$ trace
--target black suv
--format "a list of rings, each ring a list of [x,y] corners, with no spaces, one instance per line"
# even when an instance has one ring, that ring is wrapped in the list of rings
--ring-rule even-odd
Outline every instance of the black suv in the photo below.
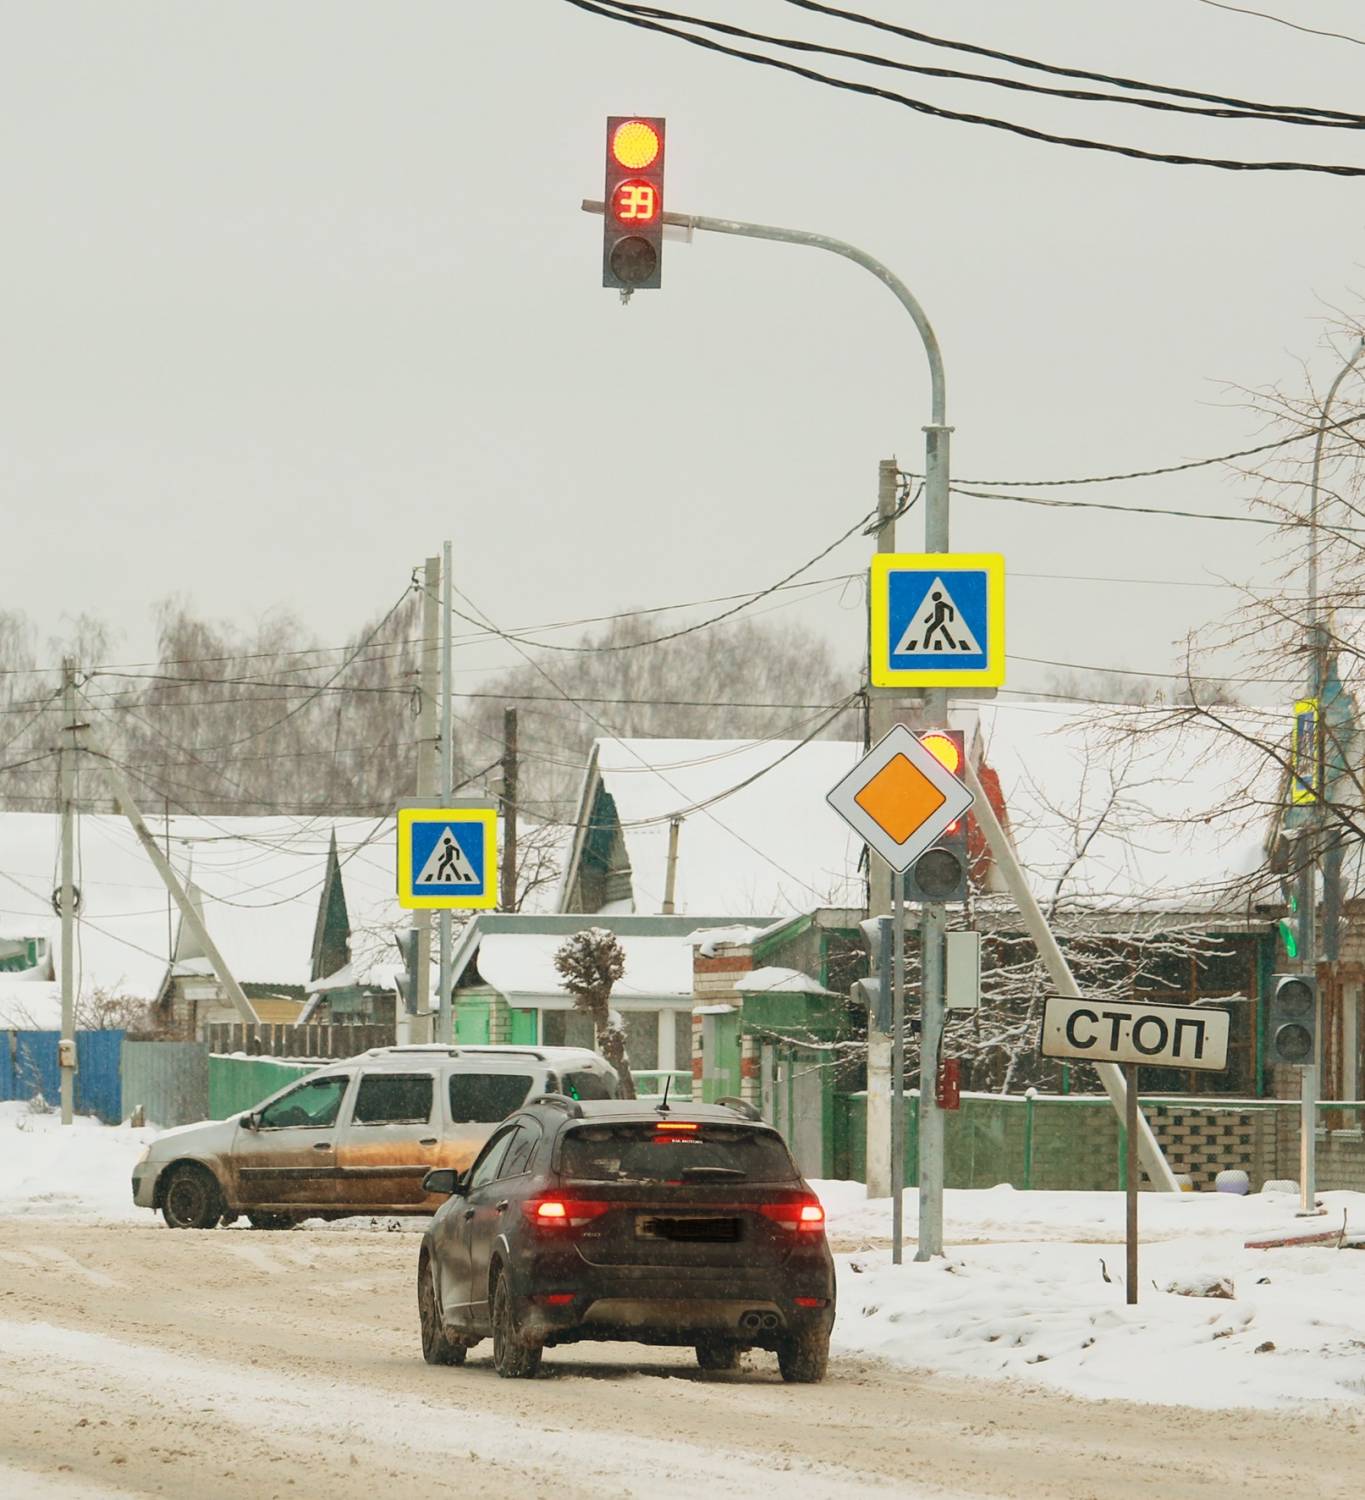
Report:
[[[780,1134],[741,1101],[653,1108],[631,1101],[579,1101],[547,1094],[506,1119],[466,1174],[434,1169],[423,1182],[427,1192],[450,1194],[423,1235],[418,1268],[418,1306],[424,1358],[432,1364],[462,1364],[469,1348],[491,1335],[495,1368],[504,1378],[534,1376],[545,1347],[585,1340],[616,1340],[693,1347],[702,1370],[732,1370],[746,1347],[775,1351],[785,1381],[816,1382],[825,1375],[836,1288],[821,1206],[798,1171]]]

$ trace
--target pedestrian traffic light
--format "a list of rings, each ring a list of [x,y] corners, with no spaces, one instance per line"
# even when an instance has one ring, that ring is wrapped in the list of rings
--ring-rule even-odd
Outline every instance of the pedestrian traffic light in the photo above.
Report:
[[[664,203],[663,188],[665,145],[665,121],[660,117],[616,116],[607,119],[606,174],[604,197],[603,286],[627,292],[660,287]]]
[[[1316,978],[1307,974],[1273,974],[1266,1026],[1267,1056],[1272,1065],[1311,1066],[1316,1060],[1318,993]]]
[[[417,1005],[419,936],[417,929],[406,929],[395,934],[395,943],[403,960],[403,969],[395,976],[400,1000],[408,1014],[415,1014]]]
[[[965,813],[950,825],[934,846],[921,855],[905,873],[906,899],[921,903],[964,902],[968,896],[969,865],[967,817]],[[920,743],[954,776],[960,776],[965,760],[965,736],[960,730],[934,729],[917,734]]]

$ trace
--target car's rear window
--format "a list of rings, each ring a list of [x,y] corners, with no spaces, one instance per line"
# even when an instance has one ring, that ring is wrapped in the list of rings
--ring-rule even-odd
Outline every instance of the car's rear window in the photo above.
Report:
[[[560,1167],[563,1177],[576,1181],[627,1182],[715,1182],[790,1183],[799,1176],[784,1143],[774,1132],[721,1124],[701,1124],[694,1131],[634,1121],[628,1124],[579,1126],[570,1130],[564,1137]]]
[[[451,1116],[453,1123],[498,1123],[525,1102],[534,1079],[529,1075],[505,1073],[462,1073],[450,1074],[449,1085]]]

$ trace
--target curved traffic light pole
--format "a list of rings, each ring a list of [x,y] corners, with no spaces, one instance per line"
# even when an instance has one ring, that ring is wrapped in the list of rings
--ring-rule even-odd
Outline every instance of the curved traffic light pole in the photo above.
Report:
[[[925,426],[925,552],[947,552],[949,545],[949,428],[946,422],[946,384],[941,352],[931,323],[909,288],[882,262],[846,241],[816,233],[699,215],[666,212],[661,216],[666,226],[824,249],[861,265],[889,288],[911,317],[923,343],[931,380],[931,423]],[[977,797],[976,816],[1053,981],[1063,995],[1077,996],[1080,990],[968,761],[966,781]],[[942,1254],[943,1120],[936,1098],[937,1067],[926,1076],[921,1064],[919,1131],[919,1193],[918,1260]],[[947,910],[941,905],[925,905],[923,914],[924,978],[921,1019],[921,1057],[939,1058],[944,1017],[944,937]],[[892,879],[896,955],[893,985],[893,1049],[903,1046],[904,986],[904,876]],[[1139,1112],[1138,1147],[1142,1164],[1154,1186],[1177,1192],[1174,1176],[1146,1119]],[[1126,1088],[1120,1067],[1102,1062],[1095,1067],[1122,1121],[1125,1117]],[[948,690],[931,688],[924,693],[926,727],[947,727]],[[893,1159],[903,1164],[904,1108],[899,1086],[892,1117]],[[901,1197],[893,1164],[893,1244],[899,1251]],[[583,212],[605,214],[604,202],[583,199]],[[893,1076],[903,1084],[903,1063],[893,1061]]]

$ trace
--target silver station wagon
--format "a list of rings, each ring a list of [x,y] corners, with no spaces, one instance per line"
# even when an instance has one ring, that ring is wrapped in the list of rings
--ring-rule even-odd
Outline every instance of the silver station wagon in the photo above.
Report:
[[[579,1099],[617,1098],[620,1084],[613,1067],[593,1051],[576,1047],[425,1046],[379,1048],[298,1079],[244,1115],[167,1130],[146,1150],[133,1171],[134,1204],[161,1212],[171,1228],[210,1228],[244,1214],[256,1228],[284,1228],[305,1218],[338,1218],[356,1214],[423,1215],[432,1213],[445,1199],[422,1191],[423,1177],[435,1167],[467,1169],[499,1123],[529,1099],[548,1093]]]

